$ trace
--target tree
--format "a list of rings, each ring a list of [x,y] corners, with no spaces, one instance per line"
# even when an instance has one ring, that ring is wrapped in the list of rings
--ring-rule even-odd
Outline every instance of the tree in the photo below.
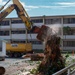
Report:
[[[66,39],[66,35],[70,35],[71,33],[71,28],[69,26],[65,26],[64,28],[63,26],[63,35],[65,35],[65,41]],[[66,47],[65,46],[65,48],[66,48]]]
[[[63,31],[64,35],[69,35],[71,32],[71,28],[68,26],[64,27],[63,26]]]

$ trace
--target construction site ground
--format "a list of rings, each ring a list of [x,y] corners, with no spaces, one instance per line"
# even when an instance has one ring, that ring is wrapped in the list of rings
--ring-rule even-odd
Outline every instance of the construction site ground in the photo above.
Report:
[[[31,70],[34,69],[38,68],[37,67],[40,63],[40,61],[31,61],[31,59],[29,58],[23,58],[25,59],[21,58],[5,58],[5,60],[4,61],[0,61],[0,66],[3,66],[4,67],[6,71],[4,75],[33,75],[35,74],[31,74]],[[75,56],[72,56],[68,58],[67,63],[68,65],[69,63],[72,64],[71,59],[75,60]],[[75,75],[74,73],[73,75]],[[73,63],[74,63],[74,62],[73,61]]]
[[[37,68],[37,67],[39,63],[39,61],[30,61],[30,58],[23,59],[19,58],[6,58],[5,61],[0,61],[0,66],[3,66],[6,70],[5,74],[3,75],[32,75],[34,74],[30,74],[31,69],[36,68]]]

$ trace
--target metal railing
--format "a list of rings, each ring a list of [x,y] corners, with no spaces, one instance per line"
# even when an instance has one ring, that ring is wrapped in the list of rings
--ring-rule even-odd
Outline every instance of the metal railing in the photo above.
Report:
[[[71,69],[72,68],[75,66],[75,63],[74,63],[70,65],[69,66],[64,68],[57,72],[51,75],[60,75],[65,72],[67,71],[67,75],[71,75],[75,73],[75,68],[72,72]]]

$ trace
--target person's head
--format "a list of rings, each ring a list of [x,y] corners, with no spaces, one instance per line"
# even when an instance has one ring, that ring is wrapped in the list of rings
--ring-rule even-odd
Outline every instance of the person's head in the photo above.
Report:
[[[46,48],[45,52],[46,56],[47,54],[51,56],[49,57],[56,58],[58,57],[61,56],[60,49],[59,44],[60,46],[60,37],[54,36],[52,36],[50,40],[47,40],[46,44]]]

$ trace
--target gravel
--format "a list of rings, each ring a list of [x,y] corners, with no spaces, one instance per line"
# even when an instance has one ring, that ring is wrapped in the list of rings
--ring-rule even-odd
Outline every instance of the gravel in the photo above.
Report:
[[[5,67],[6,71],[4,75],[32,75],[34,74],[30,74],[31,69],[36,68],[37,68],[38,64],[39,66],[38,62],[40,61],[31,61],[30,58],[24,59],[20,59],[10,58],[6,58],[5,61],[0,61],[0,66],[1,66]]]

